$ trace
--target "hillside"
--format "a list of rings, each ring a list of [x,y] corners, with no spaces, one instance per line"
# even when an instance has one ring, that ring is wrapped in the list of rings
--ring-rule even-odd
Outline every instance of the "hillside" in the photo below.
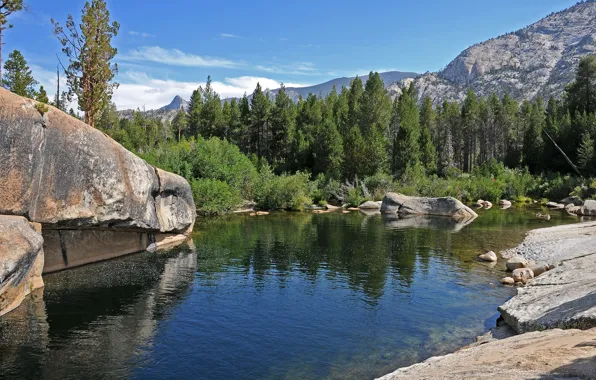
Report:
[[[426,73],[413,80],[418,92],[419,97],[429,96],[435,103],[445,100],[463,100],[468,89],[473,89],[477,94],[486,96],[494,92],[499,95],[506,93],[517,99],[531,99],[541,94],[546,98],[552,96],[559,97],[563,92],[565,85],[572,80],[580,58],[586,55],[596,53],[596,1],[590,0],[576,5],[560,12],[554,13],[525,28],[472,46],[466,49],[442,70],[437,73]],[[388,86],[393,96],[400,93],[402,88],[410,84],[411,79],[405,79]]]

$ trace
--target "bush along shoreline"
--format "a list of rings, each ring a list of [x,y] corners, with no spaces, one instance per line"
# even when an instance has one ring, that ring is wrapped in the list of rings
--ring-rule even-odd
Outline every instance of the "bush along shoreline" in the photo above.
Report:
[[[546,204],[546,200],[559,200],[572,195],[584,200],[596,195],[596,180],[552,173],[532,176],[527,169],[508,169],[504,165],[493,160],[474,169],[469,173],[464,173],[454,168],[444,177],[411,171],[399,180],[388,174],[380,173],[351,181],[340,181],[321,174],[314,178],[307,172],[275,174],[270,165],[264,160],[242,154],[237,146],[219,138],[206,139],[199,137],[170,143],[148,151],[141,156],[151,164],[185,177],[191,185],[199,214],[205,216],[219,215],[241,209],[247,204],[261,210],[283,210],[300,211],[313,206],[325,206],[331,204],[348,207],[357,207],[367,201],[380,201],[387,192],[396,192],[411,196],[436,197],[454,197],[467,204],[475,204],[479,198],[496,204],[502,199],[510,199],[517,203],[529,203],[533,198]]]

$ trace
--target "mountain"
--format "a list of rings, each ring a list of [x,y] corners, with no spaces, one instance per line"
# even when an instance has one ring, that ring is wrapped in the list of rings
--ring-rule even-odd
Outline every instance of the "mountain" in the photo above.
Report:
[[[170,104],[167,105],[158,109],[161,111],[180,110],[182,108],[187,109],[188,107],[189,102],[185,100],[181,97],[177,95],[176,95]]]
[[[311,93],[316,95],[320,95],[324,97],[330,93],[335,85],[338,92],[341,91],[342,87],[349,87],[350,83],[356,77],[341,77],[343,78],[338,78],[316,85],[305,87],[287,87],[286,90],[291,99],[296,103],[301,95],[304,99]],[[409,78],[416,78],[419,74],[411,72],[390,71],[390,72],[379,73],[386,86],[399,81]],[[270,95],[274,96],[280,89],[269,90]],[[365,83],[368,78],[368,74],[359,78]]]
[[[390,93],[395,96],[413,81],[420,98],[428,96],[436,103],[446,100],[462,101],[469,89],[473,89],[478,95],[487,96],[494,92],[499,96],[507,93],[517,99],[532,99],[539,95],[560,97],[567,83],[573,80],[578,63],[582,56],[596,53],[596,0],[589,0],[577,4],[565,10],[552,14],[533,24],[517,31],[474,45],[466,49],[442,70],[436,73],[426,73],[414,79],[401,80],[389,86]]]

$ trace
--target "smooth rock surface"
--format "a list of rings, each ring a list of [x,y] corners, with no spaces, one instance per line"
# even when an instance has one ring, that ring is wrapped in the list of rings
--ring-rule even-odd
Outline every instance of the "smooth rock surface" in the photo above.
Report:
[[[492,340],[487,343],[468,348],[443,356],[433,357],[421,363],[400,369],[381,378],[387,380],[461,380],[465,379],[500,380],[538,379],[549,380],[574,379],[593,379],[596,372],[596,328],[587,331],[575,330],[555,330],[534,332],[498,340]]]
[[[0,215],[0,315],[7,313],[20,305],[24,298],[34,290],[44,286],[41,276],[44,264],[44,257],[42,248],[43,239],[40,233],[23,217]]]
[[[535,230],[530,232],[522,244],[508,253],[514,252],[528,259],[532,259],[538,262],[559,263],[555,268],[542,274],[533,280],[525,287],[517,289],[519,293],[498,309],[507,323],[520,333],[551,328],[587,328],[596,327],[596,222],[587,222]]]
[[[31,221],[52,225],[57,228],[98,228],[142,230],[183,233],[193,225],[196,214],[189,184],[180,177],[154,168],[103,133],[50,106],[49,111],[42,115],[35,109],[35,102],[0,89],[0,179],[0,214],[6,214],[26,216]]]
[[[368,210],[378,210],[382,207],[381,206],[379,203],[372,201],[367,201],[363,203],[357,208],[361,209]]]
[[[385,195],[380,211],[387,213],[396,213],[410,215],[424,215],[447,216],[462,220],[473,219],[478,216],[473,210],[456,199],[451,197],[437,198],[411,197],[395,193],[389,193]]]
[[[582,199],[576,196],[570,196],[563,199],[558,203],[560,203],[565,205],[582,206],[584,203]]]

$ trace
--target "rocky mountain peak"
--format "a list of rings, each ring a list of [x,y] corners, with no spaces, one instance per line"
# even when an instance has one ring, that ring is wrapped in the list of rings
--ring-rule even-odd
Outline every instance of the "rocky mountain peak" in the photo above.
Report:
[[[546,98],[552,96],[560,97],[563,92],[565,85],[572,80],[579,61],[582,56],[596,53],[596,1],[592,0],[579,3],[572,7],[550,15],[527,27],[469,47],[438,73],[427,73],[415,79],[415,85],[420,97],[429,96],[437,103],[445,99],[461,101],[469,89],[473,89],[477,94],[485,96],[495,93],[500,96],[506,93],[519,100],[534,98],[540,94]],[[390,90],[397,94],[407,83],[403,81],[390,86]]]

